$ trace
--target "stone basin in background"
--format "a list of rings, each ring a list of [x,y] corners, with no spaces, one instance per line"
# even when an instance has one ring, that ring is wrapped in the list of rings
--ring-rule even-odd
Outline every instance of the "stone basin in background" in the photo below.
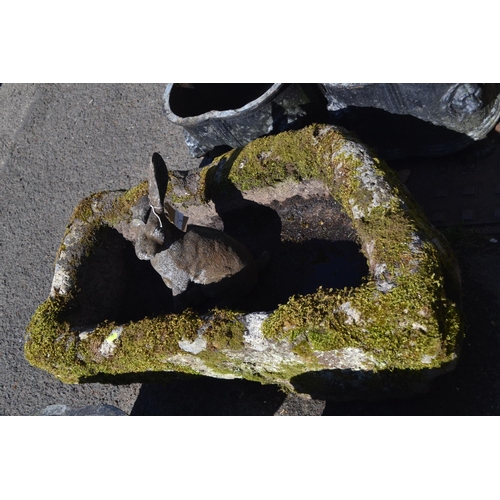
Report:
[[[171,294],[147,261],[137,260],[129,238],[130,208],[148,191],[146,182],[127,192],[97,193],[82,201],[76,209],[59,250],[50,297],[37,309],[30,323],[25,350],[28,361],[68,383],[141,381],[166,378],[174,374],[202,375],[230,379],[239,378],[282,386],[285,390],[324,399],[373,398],[409,394],[427,389],[430,379],[455,367],[462,334],[459,306],[460,280],[457,265],[445,238],[431,226],[392,171],[346,131],[328,125],[316,125],[259,139],[244,147],[230,151],[196,174],[172,176],[166,199],[194,223],[223,229],[244,243],[257,258],[265,249],[272,256],[253,293],[229,308],[212,301],[174,315]]]

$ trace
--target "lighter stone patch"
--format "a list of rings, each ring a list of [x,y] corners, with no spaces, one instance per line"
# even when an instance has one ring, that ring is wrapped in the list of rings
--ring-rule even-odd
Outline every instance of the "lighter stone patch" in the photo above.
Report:
[[[51,288],[50,295],[53,299],[57,295],[66,295],[74,285],[71,275],[69,271],[70,266],[64,262],[67,258],[67,251],[61,250],[56,263]],[[82,228],[86,225],[83,221],[75,220],[70,229],[64,238],[60,248],[68,248],[75,247],[81,244]]]
[[[233,379],[238,378],[236,375],[232,374],[216,372],[207,366],[205,364],[200,358],[187,354],[179,353],[171,357],[165,359],[165,362],[172,364],[176,366],[184,367],[188,367],[199,373],[203,375],[209,376],[217,378],[228,379]]]
[[[350,369],[358,371],[361,370],[367,371],[373,369],[373,366],[377,364],[373,358],[365,353],[362,349],[358,348],[349,347],[343,349],[328,351],[314,351],[314,353],[319,362],[326,367],[332,369]]]
[[[390,185],[383,178],[375,169],[367,149],[360,145],[356,145],[349,143],[333,155],[333,162],[337,163],[336,156],[346,154],[362,160],[362,165],[356,169],[356,176],[360,182],[360,189],[367,193],[371,193],[371,200],[369,204],[366,208],[369,215],[373,209],[381,206],[385,208],[389,207],[390,201],[393,197],[391,193]],[[364,211],[355,204],[355,200],[349,200],[353,213],[354,219],[359,219],[366,215]],[[339,166],[343,165],[343,161],[339,161]]]
[[[101,345],[99,349],[100,354],[104,357],[108,358],[113,355],[114,351],[115,351],[116,347],[115,341],[119,338],[123,330],[123,326],[118,326],[112,330],[110,334],[104,341]]]
[[[299,196],[304,199],[322,197],[331,198],[331,194],[325,184],[318,180],[310,180],[298,182],[290,180],[286,180],[273,186],[267,186],[254,189],[245,192],[245,199],[259,203],[269,205],[275,201],[282,202],[295,196]]]
[[[50,295],[53,299],[57,295],[66,295],[72,287],[73,283],[69,274],[66,268],[58,263],[57,262],[55,269],[51,287]]]
[[[209,280],[207,274],[206,269],[202,269],[197,276],[193,278],[193,282],[199,284],[207,284]]]
[[[78,336],[80,341],[85,340],[93,333],[95,332],[95,329],[91,329],[93,330],[85,330],[78,333]]]
[[[427,328],[426,326],[421,324],[417,322],[413,322],[412,325],[412,329],[417,330],[421,330],[425,332],[427,332]]]
[[[356,201],[352,199],[348,201],[350,202],[353,216],[353,218],[357,220],[363,218],[365,215],[358,205],[354,204],[355,202]]]
[[[244,337],[244,341],[248,346],[251,349],[258,351],[264,351],[270,347],[270,342],[262,335],[262,323],[269,317],[269,313],[263,312],[254,312],[246,315],[242,317],[241,321],[245,327]]]
[[[373,163],[365,158],[364,164],[359,170],[359,177],[365,190],[371,192],[372,196],[372,200],[368,208],[368,212],[370,213],[372,209],[381,206],[388,208],[391,196],[389,184],[380,177],[374,170]]]
[[[414,234],[410,243],[409,242],[409,247],[412,252],[412,253],[419,254],[423,253],[423,246],[424,244],[421,238],[418,234]]]
[[[387,266],[385,263],[375,264],[374,275],[376,281],[376,285],[377,289],[383,293],[386,293],[396,287],[396,284],[390,281],[386,278],[385,274],[387,270]]]
[[[297,355],[292,352],[292,346],[286,341],[278,342],[267,339],[262,335],[262,323],[269,317],[269,313],[263,312],[255,312],[243,316],[240,320],[245,327],[244,338],[246,349],[234,351],[226,351],[226,357],[250,367],[258,367],[258,371],[275,372],[280,372],[284,366],[297,365],[295,364],[304,365],[304,363]]]
[[[237,362],[237,366],[242,364],[253,371],[257,369],[258,372],[278,373],[285,367],[289,367],[295,365],[305,366],[305,363],[295,354],[291,350],[291,346],[286,342],[275,343],[269,342],[268,347],[264,350],[259,351],[253,350],[225,351],[227,358]]]
[[[431,364],[434,358],[433,356],[428,355],[424,355],[423,357],[422,355],[421,362],[423,364]]]
[[[198,336],[192,343],[186,340],[182,340],[178,342],[179,347],[185,351],[193,354],[197,354],[201,352],[207,348],[207,342],[202,336]]]
[[[348,316],[344,323],[348,324],[359,323],[361,319],[361,315],[360,311],[357,310],[352,307],[350,302],[345,302],[337,309],[343,312]]]
[[[80,242],[82,233],[81,231],[87,224],[80,220],[75,220],[72,225],[68,233],[63,240],[63,246],[69,247]]]

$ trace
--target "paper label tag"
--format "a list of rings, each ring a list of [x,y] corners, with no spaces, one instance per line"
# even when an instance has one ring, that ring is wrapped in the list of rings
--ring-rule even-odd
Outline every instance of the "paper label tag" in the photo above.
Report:
[[[179,229],[185,232],[186,230],[187,222],[189,218],[185,216],[180,212],[175,209],[165,201],[164,205],[166,209],[166,214],[169,221],[175,225]]]

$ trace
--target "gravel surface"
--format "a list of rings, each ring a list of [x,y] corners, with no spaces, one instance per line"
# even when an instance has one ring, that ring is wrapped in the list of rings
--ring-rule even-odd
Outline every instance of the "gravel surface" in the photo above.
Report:
[[[47,406],[59,404],[74,408],[103,404],[113,405],[130,415],[480,415],[500,413],[500,352],[499,317],[500,243],[490,242],[491,236],[472,230],[449,231],[448,235],[459,256],[464,276],[464,307],[467,318],[467,336],[461,361],[454,372],[437,380],[429,394],[406,400],[340,403],[304,399],[283,394],[278,388],[244,381],[228,381],[199,377],[159,384],[106,385],[102,384],[66,385],[28,364],[23,355],[25,328],[38,305],[46,299],[50,289],[56,252],[73,209],[83,197],[100,190],[129,188],[143,180],[145,167],[152,151],[158,151],[173,169],[195,168],[201,161],[189,157],[181,129],[167,123],[162,113],[162,96],[166,84],[1,84],[0,89],[0,274],[0,415],[33,415]]]

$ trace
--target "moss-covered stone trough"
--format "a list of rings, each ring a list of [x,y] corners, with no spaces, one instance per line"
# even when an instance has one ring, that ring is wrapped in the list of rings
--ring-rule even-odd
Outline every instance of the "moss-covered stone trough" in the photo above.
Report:
[[[256,290],[229,308],[213,300],[174,314],[171,293],[147,261],[137,260],[130,239],[131,208],[147,193],[147,182],[127,191],[98,193],[83,200],[73,214],[57,256],[51,295],[36,311],[27,329],[25,356],[31,364],[49,372],[65,383],[139,381],[164,378],[181,373],[232,379],[239,378],[282,386],[286,390],[321,398],[352,399],[403,395],[426,389],[430,379],[455,367],[462,336],[460,312],[460,279],[457,264],[445,238],[429,224],[393,171],[346,131],[326,125],[316,125],[259,139],[242,148],[230,151],[199,172],[171,177],[166,199],[194,223],[224,229],[245,244],[256,257],[266,250],[272,260],[261,272]]]

